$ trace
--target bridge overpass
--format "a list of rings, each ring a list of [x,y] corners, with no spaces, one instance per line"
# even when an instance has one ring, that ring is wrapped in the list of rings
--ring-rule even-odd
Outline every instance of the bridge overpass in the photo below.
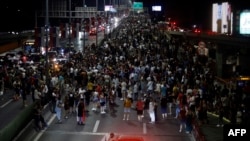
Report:
[[[225,35],[217,34],[213,34],[211,35],[203,33],[180,32],[175,31],[167,31],[167,34],[174,38],[178,38],[186,41],[196,43],[196,46],[198,42],[202,41],[206,43],[206,47],[210,50],[214,50],[215,54],[215,58],[213,58],[216,62],[216,66],[217,74],[219,77],[226,78],[230,77],[236,74],[236,72],[241,75],[250,75],[250,60],[250,54],[250,37],[237,37]]]
[[[197,41],[201,40],[207,42],[212,42],[219,45],[226,45],[232,47],[245,47],[250,48],[250,37],[236,37],[228,35],[218,34],[214,34],[198,33],[186,32],[168,31],[167,33],[175,37],[179,36],[185,39],[197,40]]]

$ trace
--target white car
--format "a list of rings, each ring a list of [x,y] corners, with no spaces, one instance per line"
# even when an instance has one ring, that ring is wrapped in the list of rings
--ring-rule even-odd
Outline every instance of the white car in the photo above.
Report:
[[[61,55],[56,58],[56,62],[60,62],[64,63],[68,61],[68,58],[65,56]]]

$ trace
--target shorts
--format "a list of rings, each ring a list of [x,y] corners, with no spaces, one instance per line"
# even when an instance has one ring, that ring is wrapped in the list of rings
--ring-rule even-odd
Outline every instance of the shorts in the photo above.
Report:
[[[124,113],[130,113],[130,109],[132,108],[124,107]]]
[[[162,114],[167,113],[167,108],[166,107],[162,108],[164,107],[161,108],[161,113],[164,113]]]
[[[100,102],[100,106],[105,106],[105,102]]]
[[[143,110],[137,110],[137,115],[143,115]]]

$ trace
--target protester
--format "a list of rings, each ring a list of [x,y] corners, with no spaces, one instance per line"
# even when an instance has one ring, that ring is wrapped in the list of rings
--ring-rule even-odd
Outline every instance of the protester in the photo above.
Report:
[[[142,98],[139,98],[137,102],[136,103],[137,117],[139,122],[142,122],[143,114],[144,106],[144,102]]]

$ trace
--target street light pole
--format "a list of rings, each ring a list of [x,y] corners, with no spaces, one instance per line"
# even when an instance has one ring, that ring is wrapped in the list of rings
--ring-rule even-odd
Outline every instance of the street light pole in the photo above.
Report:
[[[97,15],[98,11],[98,0],[96,0],[96,47],[98,47],[98,13]]]
[[[85,0],[83,0],[83,26],[82,24],[83,28],[83,53],[85,49],[85,37],[86,39],[85,32],[85,27],[86,29],[85,25],[86,27],[85,18]]]
[[[71,0],[69,0],[69,28],[68,26],[69,30],[68,33],[69,31],[68,35],[69,43],[68,42],[70,48],[71,46]]]
[[[45,44],[45,69],[46,73],[45,71],[46,81],[45,79],[47,86],[49,83],[49,71],[48,56],[48,40],[49,32],[48,34],[49,26],[49,20],[48,16],[49,18],[48,10],[49,12],[48,4],[49,6],[48,2],[49,4],[48,0],[46,0],[46,11],[45,26],[46,37]]]

